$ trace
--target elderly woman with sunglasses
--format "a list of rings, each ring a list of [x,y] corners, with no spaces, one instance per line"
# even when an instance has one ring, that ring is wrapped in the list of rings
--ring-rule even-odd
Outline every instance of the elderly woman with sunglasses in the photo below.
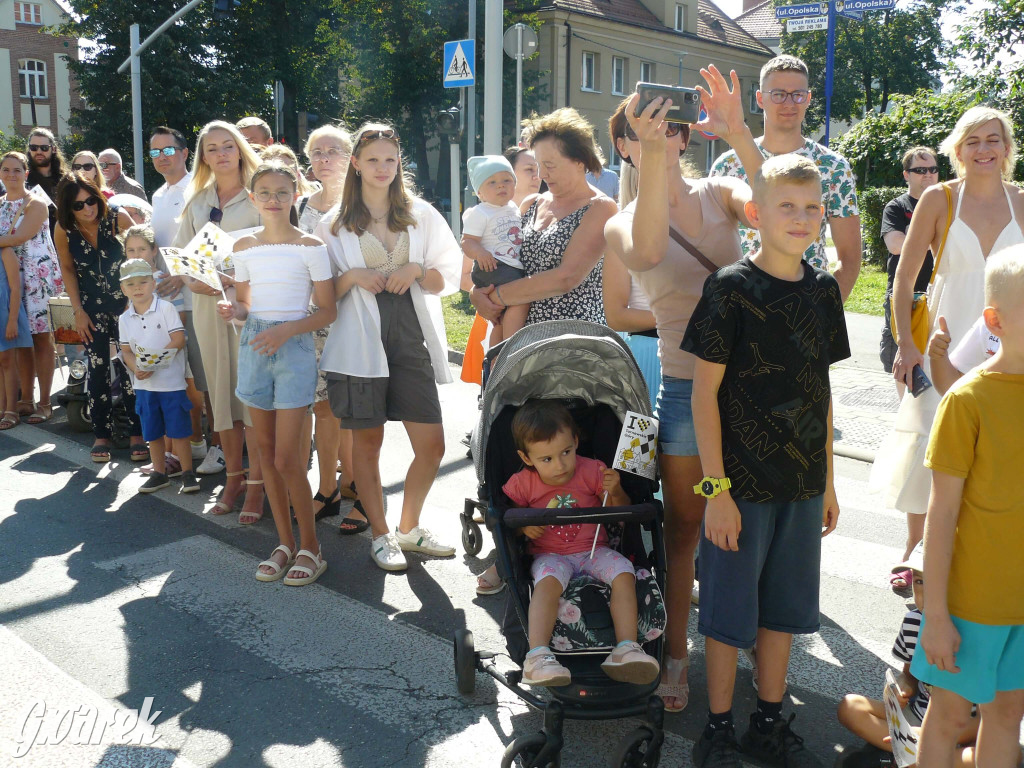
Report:
[[[689,143],[690,126],[665,122],[668,107],[657,98],[635,117],[639,96],[634,94],[620,104],[608,122],[615,147],[623,161],[640,170],[636,199],[608,221],[606,259],[623,263],[648,301],[657,329],[662,379],[655,412],[660,421],[659,447],[665,509],[665,532],[668,563],[666,606],[668,612],[667,649],[659,691],[668,711],[680,711],[688,704],[687,633],[690,599],[694,577],[694,558],[706,501],[692,490],[703,478],[690,405],[695,358],[679,346],[706,279],[714,271],[742,258],[738,225],[750,226],[743,207],[751,198],[751,189],[735,178],[687,179],[681,173],[680,158]],[[710,114],[707,127],[735,145],[751,176],[759,169],[762,161],[743,121],[741,94],[734,74],[732,90],[713,66],[705,76],[712,90],[704,92],[704,104]]]
[[[235,395],[238,367],[239,333],[216,314],[221,294],[200,281],[190,281],[193,297],[193,322],[198,340],[212,408],[213,430],[219,433],[227,471],[225,487],[212,512],[216,514],[230,514],[245,486],[245,502],[238,519],[241,524],[251,524],[260,520],[263,513],[262,477],[256,439],[249,440],[249,478],[245,479],[243,467],[243,446],[246,428],[251,426],[248,410]],[[200,131],[193,156],[192,179],[186,193],[186,201],[175,243],[178,248],[186,246],[206,224],[212,222],[228,233],[260,226],[260,217],[247,191],[248,182],[260,163],[259,157],[234,125],[223,121],[212,121]],[[233,290],[233,282],[222,264],[217,264],[225,289]]]
[[[58,220],[54,235],[54,242],[60,262],[66,292],[70,299],[78,332],[84,337],[89,371],[88,384],[88,400],[95,439],[91,452],[92,461],[101,463],[109,461],[112,435],[110,372],[112,342],[118,342],[118,319],[125,309],[127,299],[121,290],[119,268],[125,258],[123,246],[117,235],[134,224],[129,216],[119,208],[109,207],[98,186],[80,171],[64,177],[57,189],[56,199]],[[150,453],[141,435],[141,427],[135,411],[135,398],[128,375],[121,375],[120,384],[127,412],[131,420],[131,461],[146,461]]]
[[[93,182],[103,195],[108,200],[114,196],[114,191],[108,188],[104,177],[99,168],[99,161],[93,152],[85,150],[77,153],[73,158],[71,162],[71,171],[77,173],[81,173],[84,177]]]

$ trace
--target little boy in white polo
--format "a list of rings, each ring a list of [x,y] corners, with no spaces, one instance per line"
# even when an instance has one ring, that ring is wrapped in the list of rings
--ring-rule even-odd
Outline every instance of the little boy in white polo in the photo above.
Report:
[[[129,259],[120,266],[121,289],[130,300],[130,307],[119,317],[119,337],[125,365],[132,373],[136,399],[136,410],[140,418],[144,440],[148,442],[154,471],[140,489],[140,493],[151,493],[170,485],[165,462],[166,438],[170,439],[172,450],[181,462],[182,492],[189,493],[200,490],[198,480],[193,470],[189,440],[192,432],[190,412],[192,406],[186,394],[185,355],[178,353],[185,346],[185,332],[179,313],[171,303],[155,295],[155,282],[151,265],[143,259]],[[149,370],[140,370],[139,348],[146,353],[174,350],[169,365]]]

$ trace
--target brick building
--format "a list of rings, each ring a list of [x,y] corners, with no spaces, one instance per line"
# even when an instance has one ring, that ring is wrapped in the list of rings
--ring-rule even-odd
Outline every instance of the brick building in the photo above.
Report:
[[[72,108],[82,107],[82,101],[67,64],[67,59],[79,60],[79,48],[77,38],[56,36],[44,31],[48,27],[60,25],[68,20],[67,11],[55,0],[0,0],[0,132],[26,135],[34,125],[46,127],[61,137],[68,133]]]

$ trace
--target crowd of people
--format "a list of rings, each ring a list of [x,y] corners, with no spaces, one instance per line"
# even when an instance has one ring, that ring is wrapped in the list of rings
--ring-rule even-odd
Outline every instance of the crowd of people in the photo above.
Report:
[[[0,157],[0,238],[6,282],[0,301],[9,316],[1,349],[3,429],[49,419],[54,352],[46,311],[48,298],[66,291],[87,350],[95,462],[112,457],[110,363],[119,356],[130,373],[119,381],[131,418],[130,459],[151,462],[141,492],[158,492],[180,475],[182,493],[198,490],[197,474],[226,474],[213,514],[239,513],[240,524],[257,524],[268,501],[280,542],[254,577],[302,587],[326,570],[314,522],[354,502],[340,533],[370,532],[371,559],[386,572],[406,569],[406,551],[447,558],[456,552],[420,522],[445,450],[437,385],[451,380],[439,296],[467,289],[477,314],[462,378],[480,382],[480,338],[500,343],[522,327],[548,320],[587,320],[622,331],[646,379],[658,421],[666,551],[666,651],[659,665],[636,642],[631,566],[585,525],[529,529],[535,585],[525,683],[564,686],[568,673],[548,646],[553,610],[570,576],[585,569],[610,584],[617,645],[603,665],[610,677],[634,682],[656,679],[667,711],[680,712],[690,701],[687,631],[699,549],[699,632],[705,636],[709,711],[693,757],[700,768],[739,767],[741,754],[784,767],[813,762],[782,712],[793,635],[817,632],[821,538],[835,529],[840,512],[834,484],[829,366],[850,355],[842,306],[859,276],[862,234],[850,163],[801,133],[811,95],[806,64],[783,54],[763,66],[757,100],[764,113],[764,134],[755,139],[745,122],[739,80],[708,66],[700,89],[707,116],[698,125],[731,145],[703,179],[682,164],[692,126],[667,121],[669,103],[626,98],[608,121],[623,178],[606,169],[591,126],[571,107],[526,119],[521,147],[468,160],[468,174],[481,203],[467,210],[461,245],[437,210],[417,196],[403,168],[402,139],[387,123],[318,127],[302,148],[310,170],[255,117],[207,123],[191,151],[182,133],[164,125],[151,131],[148,156],[165,181],[148,204],[112,149],[79,153],[66,165],[51,133],[36,128],[22,152]],[[899,690],[920,726],[923,764],[1017,765],[1016,734],[1024,709],[1024,570],[1013,546],[1024,533],[1024,497],[1001,481],[1023,457],[1016,435],[1024,374],[1024,193],[1008,182],[1016,159],[1012,127],[1003,112],[976,106],[964,114],[939,150],[911,147],[902,161],[909,192],[886,207],[881,234],[891,255],[881,354],[903,397],[897,422],[876,463],[874,481],[908,520],[907,548],[889,583],[919,604],[904,621],[894,653],[905,664]],[[615,472],[580,456],[571,419],[525,407],[515,437],[524,468],[505,487],[510,500],[540,506],[566,486],[588,499],[624,500]],[[234,237],[233,253],[216,264],[224,291],[170,272],[160,248],[183,248],[211,223]],[[843,757],[848,768],[887,764],[881,703],[851,695],[840,706],[839,719],[868,743]],[[380,469],[384,424],[402,421],[413,451],[396,528],[386,520]],[[737,657],[742,650],[755,662],[756,709],[738,740],[732,712]],[[915,296],[931,283],[923,339],[914,340]],[[478,594],[501,592],[503,576],[491,567],[477,578]],[[152,349],[170,352],[171,365],[150,370],[145,361]],[[957,178],[938,185],[939,153],[948,158]],[[315,495],[305,469],[312,442],[319,478]],[[825,233],[831,234],[836,262],[829,272]],[[929,374],[935,386],[919,393],[918,375]]]

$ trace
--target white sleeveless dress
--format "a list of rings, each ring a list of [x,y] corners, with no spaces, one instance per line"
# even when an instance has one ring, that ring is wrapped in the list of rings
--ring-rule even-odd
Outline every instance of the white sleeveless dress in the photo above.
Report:
[[[894,425],[877,452],[870,479],[871,489],[884,491],[887,507],[909,514],[926,514],[932,473],[923,465],[931,426],[941,398],[933,387],[916,399],[907,391],[902,401]],[[964,190],[962,184],[958,191],[954,218],[950,226],[944,252],[928,301],[931,324],[929,335],[936,329],[938,316],[945,317],[951,338],[951,350],[963,339],[982,314],[984,307],[984,273],[987,255],[983,253],[977,234],[959,217]],[[1003,185],[1012,218],[996,239],[990,254],[1024,242],[1024,233],[1017,221],[1009,192]],[[931,377],[929,358],[925,355],[924,370]]]

